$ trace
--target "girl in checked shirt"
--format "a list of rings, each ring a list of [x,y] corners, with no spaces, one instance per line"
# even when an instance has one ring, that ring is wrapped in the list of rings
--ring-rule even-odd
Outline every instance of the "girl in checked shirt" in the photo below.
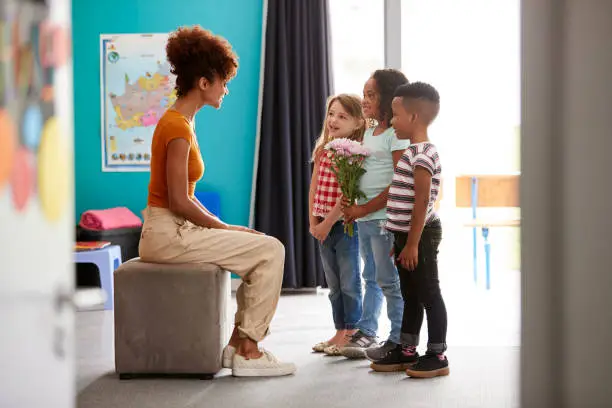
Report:
[[[359,97],[345,94],[331,97],[328,101],[326,115],[321,135],[317,141],[313,154],[314,165],[309,194],[310,233],[319,241],[321,258],[326,280],[330,290],[329,296],[336,333],[329,340],[318,343],[312,349],[317,352],[324,352],[329,355],[340,355],[340,348],[346,344],[355,331],[355,326],[362,316],[362,285],[360,273],[360,264],[357,225],[352,237],[344,233],[342,217],[342,201],[341,192],[335,176],[331,170],[331,162],[329,154],[324,148],[327,143],[336,138],[347,138],[361,142],[365,129],[365,122]]]

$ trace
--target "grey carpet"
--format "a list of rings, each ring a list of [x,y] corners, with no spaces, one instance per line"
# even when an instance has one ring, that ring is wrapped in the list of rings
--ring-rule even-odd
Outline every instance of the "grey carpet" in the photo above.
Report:
[[[310,353],[311,345],[332,335],[329,306],[325,295],[299,295],[283,296],[272,328],[273,334],[262,344],[281,358],[294,361],[298,366],[298,373],[292,377],[273,379],[239,379],[231,377],[229,370],[224,370],[212,381],[176,379],[141,379],[121,381],[113,374],[112,313],[99,311],[79,313],[77,317],[77,407],[82,408],[171,408],[294,407],[343,407],[368,406],[389,408],[396,407],[476,407],[495,408],[518,407],[518,326],[513,304],[497,303],[500,297],[493,294],[478,298],[481,318],[474,318],[474,306],[466,302],[466,292],[462,291],[460,297],[448,299],[449,315],[455,315],[448,329],[462,334],[452,336],[449,330],[449,359],[451,366],[451,376],[429,380],[410,379],[401,373],[386,374],[372,373],[366,361],[352,361]],[[383,313],[381,333],[387,334],[388,328]],[[493,325],[505,328],[505,331],[495,329]]]

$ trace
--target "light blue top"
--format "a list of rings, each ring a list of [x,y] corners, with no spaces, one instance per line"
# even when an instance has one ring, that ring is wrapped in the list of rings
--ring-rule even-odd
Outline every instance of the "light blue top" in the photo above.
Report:
[[[403,151],[408,148],[410,144],[410,140],[401,140],[396,137],[394,129],[390,127],[382,133],[376,136],[373,135],[375,127],[366,130],[364,135],[363,146],[370,150],[371,154],[365,161],[364,166],[366,173],[360,178],[360,187],[367,197],[367,200],[360,199],[358,203],[363,204],[371,200],[377,196],[391,184],[394,171],[393,159],[392,152],[399,150]],[[386,209],[384,208],[357,220],[359,221],[382,220],[386,220]]]

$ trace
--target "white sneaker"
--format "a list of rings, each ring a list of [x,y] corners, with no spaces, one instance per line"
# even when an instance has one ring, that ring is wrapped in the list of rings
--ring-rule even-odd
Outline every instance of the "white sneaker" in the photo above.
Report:
[[[238,354],[234,354],[232,375],[238,377],[265,377],[284,376],[294,374],[296,370],[294,363],[285,363],[281,362],[271,353],[265,350],[261,350],[262,356],[257,359],[247,359]]]
[[[236,351],[235,347],[228,345],[223,349],[222,358],[222,367],[225,368],[232,368],[233,364],[233,359]]]

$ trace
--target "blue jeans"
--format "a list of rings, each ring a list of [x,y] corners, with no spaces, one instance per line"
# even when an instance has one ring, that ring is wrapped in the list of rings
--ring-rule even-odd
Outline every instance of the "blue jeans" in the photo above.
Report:
[[[321,259],[327,283],[330,290],[329,297],[331,304],[334,323],[336,330],[354,329],[362,314],[362,293],[360,273],[358,229],[356,223],[353,238],[344,233],[344,227],[342,222],[337,222],[332,228],[327,238],[320,246]]]
[[[379,317],[381,313],[383,296],[385,296],[387,304],[387,315],[391,323],[391,330],[389,339],[399,345],[404,306],[401,290],[399,275],[391,254],[394,242],[394,237],[392,233],[385,229],[382,220],[359,221],[359,238],[360,250],[364,263],[363,277],[365,281],[365,292],[363,304],[363,315],[356,327],[369,336],[373,337],[377,335]]]

